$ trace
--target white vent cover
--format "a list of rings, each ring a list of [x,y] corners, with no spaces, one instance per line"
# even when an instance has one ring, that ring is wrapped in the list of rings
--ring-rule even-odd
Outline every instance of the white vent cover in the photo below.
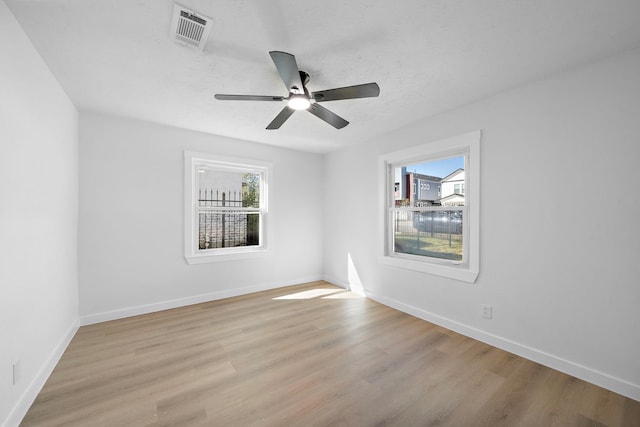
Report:
[[[211,18],[201,15],[178,4],[174,4],[174,8],[170,36],[176,40],[196,47],[202,51],[206,42],[212,26],[212,22]]]

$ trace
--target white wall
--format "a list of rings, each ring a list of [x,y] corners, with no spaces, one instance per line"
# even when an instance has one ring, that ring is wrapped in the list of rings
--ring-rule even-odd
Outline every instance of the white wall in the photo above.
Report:
[[[85,112],[80,115],[80,189],[79,256],[80,310],[82,324],[269,288],[320,279],[322,275],[322,236],[323,156],[178,129],[150,123]],[[210,153],[273,162],[273,174],[269,190],[272,197],[270,208],[271,219],[275,221],[274,249],[272,256],[247,260],[193,265],[187,265],[184,256],[183,237],[184,150]]]
[[[80,116],[80,214],[78,218],[78,113],[33,48],[4,3],[0,5],[0,147],[0,424],[17,425],[77,328],[78,307],[86,323],[319,278],[322,274],[338,284],[362,284],[370,295],[383,302],[547,364],[640,400],[640,292],[635,265],[640,252],[640,205],[635,187],[609,185],[618,182],[638,183],[637,163],[640,158],[640,52],[635,52],[563,74],[430,119],[325,157],[92,113]],[[477,129],[482,129],[481,273],[474,286],[379,264],[377,258],[378,189],[353,183],[377,183],[377,154]],[[273,211],[277,242],[271,258],[187,266],[183,256],[183,149],[274,161]],[[494,320],[480,319],[480,303],[494,306]],[[12,386],[12,363],[21,361],[21,381]]]
[[[360,281],[368,294],[383,302],[612,389],[640,400],[640,284],[638,265],[640,254],[640,192],[634,186],[616,185],[621,182],[639,183],[640,137],[640,51],[636,51],[531,84],[421,122],[354,147],[329,154],[325,166],[326,178],[324,259],[326,278],[342,285]],[[378,262],[378,218],[381,210],[375,185],[343,186],[345,182],[376,183],[378,179],[377,158],[379,154],[479,129],[483,132],[481,147],[481,269],[477,283],[472,285],[383,265]],[[480,304],[493,305],[494,320],[481,319]]]
[[[78,307],[77,284],[77,219],[78,197],[77,111],[35,50],[4,2],[0,2],[0,124],[0,425],[17,425],[40,389],[77,327]],[[13,364],[20,360],[20,380],[13,386]]]

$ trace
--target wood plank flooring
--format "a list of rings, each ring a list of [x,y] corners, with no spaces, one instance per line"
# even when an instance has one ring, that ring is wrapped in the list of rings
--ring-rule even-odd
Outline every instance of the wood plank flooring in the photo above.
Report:
[[[640,426],[640,403],[350,293],[323,282],[317,282],[81,327],[24,419],[22,426],[381,426]]]

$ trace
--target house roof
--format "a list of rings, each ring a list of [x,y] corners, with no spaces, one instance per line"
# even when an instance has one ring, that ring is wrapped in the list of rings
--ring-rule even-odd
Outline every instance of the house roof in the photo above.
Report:
[[[421,174],[417,173],[409,172],[410,173],[415,177],[423,180],[427,180],[437,182],[441,182],[442,180],[442,178],[436,177],[434,176]]]
[[[452,177],[459,173],[460,171],[464,171],[464,169],[463,168],[459,168],[457,169],[442,179],[443,182],[447,181]]]

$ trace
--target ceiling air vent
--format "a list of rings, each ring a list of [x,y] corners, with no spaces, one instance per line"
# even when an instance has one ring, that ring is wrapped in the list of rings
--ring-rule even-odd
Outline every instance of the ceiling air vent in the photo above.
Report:
[[[203,49],[208,37],[212,24],[212,19],[174,3],[174,10],[171,28],[171,37],[180,42],[196,47],[201,50]]]

